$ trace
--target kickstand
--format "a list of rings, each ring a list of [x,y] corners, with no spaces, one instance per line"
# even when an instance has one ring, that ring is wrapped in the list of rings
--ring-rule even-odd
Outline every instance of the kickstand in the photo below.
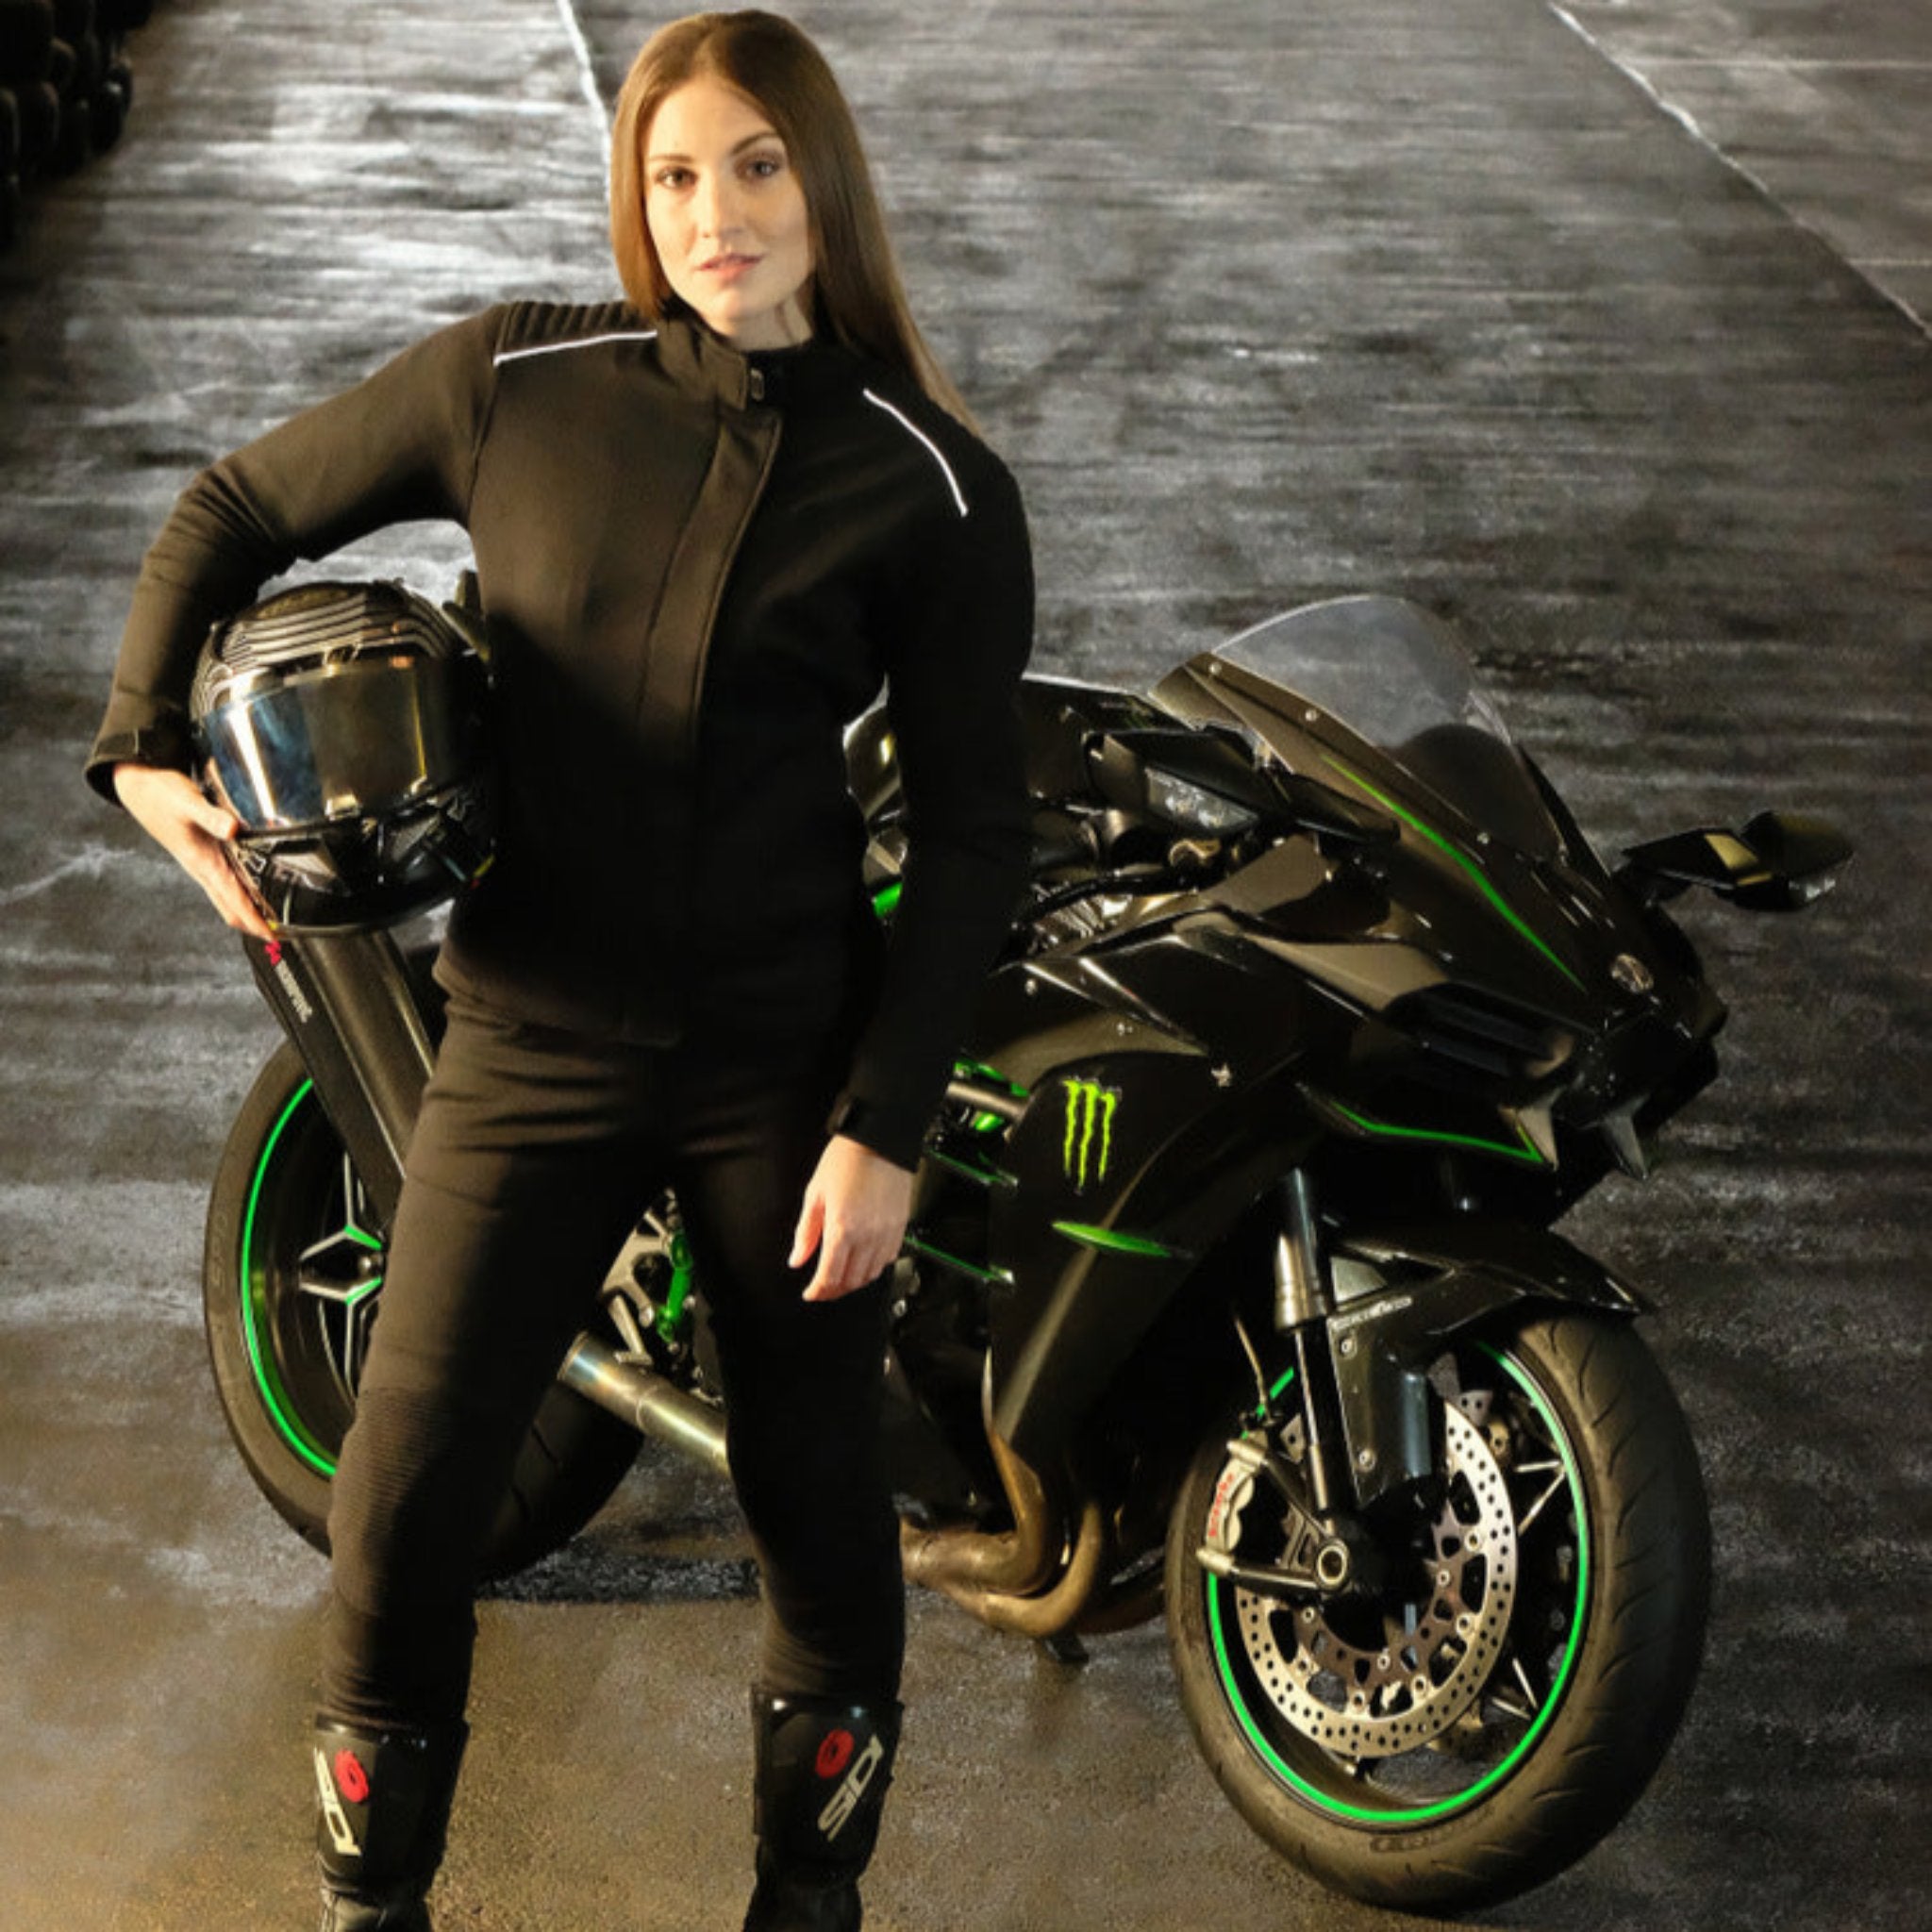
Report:
[[[1090,1660],[1090,1653],[1078,1635],[1072,1632],[1063,1632],[1037,1639],[1040,1649],[1056,1663],[1072,1668],[1084,1667]]]

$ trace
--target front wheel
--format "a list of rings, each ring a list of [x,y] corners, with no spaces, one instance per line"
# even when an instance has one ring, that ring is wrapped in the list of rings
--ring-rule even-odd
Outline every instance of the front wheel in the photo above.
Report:
[[[384,1249],[361,1183],[292,1045],[284,1042],[263,1066],[232,1127],[212,1191],[204,1251],[204,1320],[217,1391],[235,1442],[258,1487],[285,1520],[317,1549],[327,1549],[326,1516],[336,1460],[350,1423],[371,1325],[379,1313]],[[641,1438],[625,1424],[559,1384],[548,1389],[520,1453],[483,1553],[482,1574],[496,1578],[525,1567],[564,1543],[602,1507],[635,1459]]]
[[[1268,1434],[1285,1484],[1297,1482],[1303,1445],[1286,1375],[1274,1387],[1279,1424],[1234,1413],[1202,1443],[1171,1517],[1165,1573],[1172,1654],[1187,1714],[1207,1760],[1238,1810],[1267,1841],[1334,1889],[1369,1903],[1438,1913],[1492,1903],[1554,1876],[1606,1834],[1646,1787],[1686,1707],[1701,1654],[1709,1582],[1709,1526],[1695,1453],[1673,1391],[1628,1323],[1564,1311],[1482,1340],[1458,1340],[1429,1372],[1440,1417],[1443,1481],[1408,1514],[1374,1525],[1387,1571],[1374,1594],[1334,1596],[1246,1587],[1205,1570],[1196,1556],[1211,1534],[1262,1571],[1280,1556],[1281,1510],[1227,1449],[1232,1436]]]

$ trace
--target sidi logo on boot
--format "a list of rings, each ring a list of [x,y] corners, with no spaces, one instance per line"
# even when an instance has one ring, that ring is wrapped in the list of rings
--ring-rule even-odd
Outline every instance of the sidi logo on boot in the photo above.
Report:
[[[845,1780],[819,1816],[818,1825],[827,1840],[835,1839],[856,1811],[885,1755],[884,1744],[874,1736],[853,1764]]]
[[[321,1821],[337,1854],[343,1857],[352,1857],[359,1853],[359,1844],[338,1792],[323,1750],[318,1746],[313,1753],[313,1757]]]
[[[337,1753],[333,1765],[335,1783],[343,1797],[351,1804],[362,1804],[369,1798],[370,1787],[366,1771],[360,1762],[350,1750],[343,1748]]]

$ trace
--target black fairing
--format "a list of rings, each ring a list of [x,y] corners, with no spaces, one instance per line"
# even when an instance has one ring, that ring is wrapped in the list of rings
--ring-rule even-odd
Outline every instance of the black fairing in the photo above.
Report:
[[[1307,1167],[1341,1236],[1400,1211],[1546,1225],[1614,1166],[1641,1161],[1641,1143],[1712,1076],[1722,1009],[1679,930],[1612,880],[1544,775],[1486,724],[1425,723],[1390,749],[1235,658],[1206,652],[1175,669],[1146,696],[1058,678],[1026,678],[1020,698],[1037,824],[1032,908],[981,991],[958,1067],[965,1077],[995,1074],[1025,1101],[1018,1122],[973,1121],[965,1096],[945,1115],[914,1198],[911,1235],[928,1242],[922,1267],[984,1307],[997,1426],[1025,1459],[1044,1466],[1070,1449],[1146,1337],[1168,1333],[1176,1297],[1218,1322],[1235,1289],[1216,1274],[1215,1252],[1291,1166]],[[1346,809],[1325,827],[1283,787],[1280,816],[1217,841],[1146,817],[1129,824],[1092,782],[1095,748],[1141,732],[1151,757],[1177,721],[1241,734],[1261,770],[1319,789]],[[847,752],[874,821],[874,884],[897,871],[896,773],[878,712],[856,726]],[[1360,599],[1293,614],[1335,641],[1359,625],[1434,645],[1443,627],[1393,599]],[[1347,814],[1396,827],[1382,840],[1345,833]]]

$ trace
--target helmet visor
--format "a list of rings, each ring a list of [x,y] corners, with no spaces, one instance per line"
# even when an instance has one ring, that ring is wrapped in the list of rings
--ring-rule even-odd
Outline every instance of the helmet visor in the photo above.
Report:
[[[460,663],[402,656],[358,658],[291,676],[255,695],[242,694],[202,718],[199,728],[220,789],[245,827],[258,831],[292,828],[386,811],[463,778],[476,766],[477,740],[474,687]]]

